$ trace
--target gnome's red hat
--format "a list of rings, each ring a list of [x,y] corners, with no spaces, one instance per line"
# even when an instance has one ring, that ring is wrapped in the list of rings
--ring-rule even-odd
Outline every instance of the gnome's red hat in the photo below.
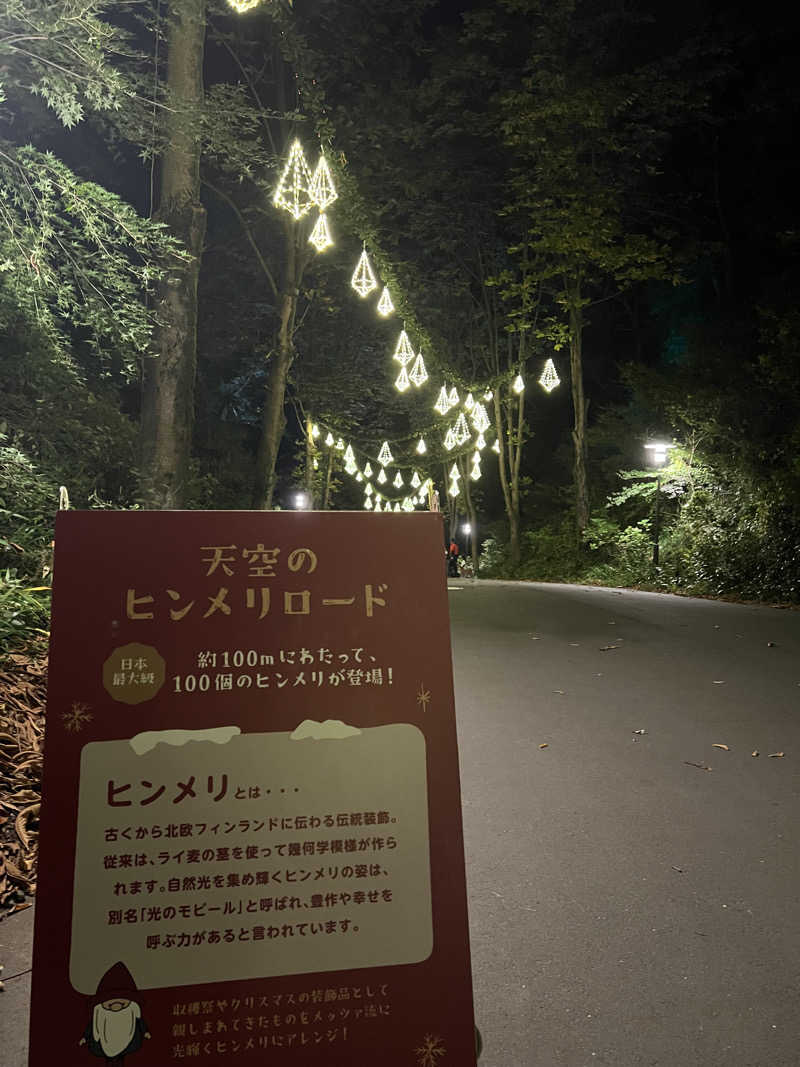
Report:
[[[119,961],[109,968],[98,984],[97,990],[92,1002],[93,1006],[111,999],[117,999],[136,1000],[137,988],[133,978],[125,965]]]

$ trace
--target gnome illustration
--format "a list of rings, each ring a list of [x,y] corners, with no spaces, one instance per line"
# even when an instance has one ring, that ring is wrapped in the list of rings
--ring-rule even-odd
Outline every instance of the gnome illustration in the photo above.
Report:
[[[87,1046],[92,1055],[103,1058],[110,1064],[121,1065],[126,1057],[139,1050],[144,1040],[151,1036],[141,1015],[141,1008],[136,999],[137,991],[135,983],[126,966],[121,962],[116,962],[104,975],[91,1002],[92,1015],[80,1043]]]

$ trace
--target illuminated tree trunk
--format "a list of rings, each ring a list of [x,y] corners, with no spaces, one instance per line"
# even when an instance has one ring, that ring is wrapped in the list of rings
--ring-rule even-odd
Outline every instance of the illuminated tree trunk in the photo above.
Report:
[[[253,499],[254,508],[261,510],[271,510],[277,477],[277,463],[281,441],[286,422],[284,411],[285,397],[289,371],[294,357],[293,338],[300,284],[305,265],[305,257],[298,251],[298,227],[295,221],[287,217],[285,224],[285,252],[283,281],[279,303],[279,324],[275,347],[269,358],[267,379],[262,417],[262,427],[256,463],[256,481]]]
[[[580,281],[569,287],[569,340],[571,380],[574,420],[572,435],[574,454],[574,476],[576,524],[579,541],[589,522],[589,505],[587,473],[586,469],[587,453],[586,435],[588,404],[584,391],[582,364],[582,336],[584,324],[582,311]]]
[[[144,360],[140,435],[142,496],[148,508],[165,509],[180,508],[185,504],[194,417],[197,326],[197,289],[206,221],[205,210],[200,201],[200,121],[203,104],[203,64],[205,29],[205,0],[173,0],[168,35],[168,106],[165,112],[165,139],[167,146],[161,158],[159,207],[156,215],[182,243],[190,257],[173,261],[157,289],[156,308],[159,324],[154,333],[155,357]]]

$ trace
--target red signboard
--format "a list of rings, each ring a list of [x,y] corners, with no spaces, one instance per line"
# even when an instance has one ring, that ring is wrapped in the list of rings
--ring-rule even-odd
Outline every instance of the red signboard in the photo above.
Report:
[[[462,833],[441,516],[340,513],[63,512],[58,517],[31,1016],[30,1067],[105,1062],[145,1067],[187,1060],[204,1067],[242,1062],[337,1067],[381,1062],[386,1067],[468,1067],[475,1062]]]

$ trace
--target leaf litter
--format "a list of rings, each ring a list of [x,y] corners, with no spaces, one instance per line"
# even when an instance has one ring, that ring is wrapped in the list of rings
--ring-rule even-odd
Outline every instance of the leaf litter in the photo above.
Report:
[[[47,665],[47,646],[43,642],[27,653],[10,654],[0,664],[0,915],[28,907],[36,886],[36,866],[37,862]]]

